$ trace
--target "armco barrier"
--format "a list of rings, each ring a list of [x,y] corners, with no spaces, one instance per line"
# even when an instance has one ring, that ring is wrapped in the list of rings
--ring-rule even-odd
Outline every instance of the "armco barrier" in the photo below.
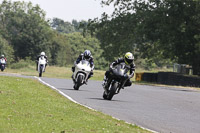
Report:
[[[187,75],[183,75],[178,73],[168,72],[159,72],[158,75],[158,83],[172,85],[190,86],[193,87],[200,87],[200,77],[196,77]]]
[[[200,87],[200,77],[196,77],[187,75],[183,75],[178,73],[170,72],[159,72],[157,73],[143,73],[141,76],[141,81],[152,82],[158,83],[161,84],[174,85],[187,86],[196,87]]]
[[[157,82],[157,78],[158,76],[157,75],[159,74],[155,73],[144,73],[142,77],[142,81],[153,82]]]

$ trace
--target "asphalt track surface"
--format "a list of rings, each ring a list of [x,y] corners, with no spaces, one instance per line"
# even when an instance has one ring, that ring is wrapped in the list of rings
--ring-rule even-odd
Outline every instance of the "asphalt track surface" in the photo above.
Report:
[[[81,104],[92,108],[96,110],[133,124],[135,124],[154,131],[164,133],[200,133],[200,91],[185,88],[165,87],[154,86],[140,85],[132,85],[131,87],[127,87],[118,94],[114,96],[111,101],[106,100],[102,99],[103,89],[100,81],[94,81],[90,80],[87,85],[81,86],[78,91],[73,89],[73,84],[72,80],[68,79],[62,79],[48,78],[42,77],[41,80],[56,88],[76,101]],[[28,76],[22,76],[25,77],[30,77]]]

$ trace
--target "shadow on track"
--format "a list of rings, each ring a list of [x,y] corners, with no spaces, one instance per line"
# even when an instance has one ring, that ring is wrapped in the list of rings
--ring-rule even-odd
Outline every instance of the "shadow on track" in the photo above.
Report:
[[[71,88],[56,88],[60,90],[66,90],[75,91],[79,92],[77,91],[81,91],[90,92],[87,90],[75,90]]]
[[[164,88],[159,88],[161,89],[173,91],[177,91],[190,92],[200,92],[200,91],[196,90],[187,89],[183,89],[179,88],[181,89],[177,88],[173,88],[163,87]]]
[[[89,98],[87,99],[98,100],[102,100],[110,102],[125,102],[127,101],[115,100],[106,100],[102,98]]]

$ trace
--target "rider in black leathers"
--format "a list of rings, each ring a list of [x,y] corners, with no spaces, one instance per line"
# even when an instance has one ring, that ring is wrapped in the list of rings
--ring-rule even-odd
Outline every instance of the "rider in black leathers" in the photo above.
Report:
[[[121,63],[125,63],[130,72],[130,74],[128,75],[126,75],[128,79],[125,84],[124,87],[129,86],[133,85],[132,84],[131,80],[130,82],[130,77],[131,79],[134,75],[135,70],[135,66],[134,61],[133,63],[134,58],[133,54],[129,52],[127,52],[124,57],[125,58],[120,58],[115,61],[114,62],[110,64],[110,69],[107,71],[106,71],[103,82],[102,86],[105,87],[106,84],[108,80],[109,79],[112,72],[111,70],[117,65]]]

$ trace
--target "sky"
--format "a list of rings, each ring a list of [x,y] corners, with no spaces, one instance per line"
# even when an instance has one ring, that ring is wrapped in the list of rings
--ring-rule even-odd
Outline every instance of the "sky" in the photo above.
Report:
[[[102,7],[100,3],[102,1],[100,0],[10,0],[13,1],[19,1],[32,2],[34,5],[37,4],[46,12],[46,17],[47,19],[51,19],[55,17],[58,18],[62,19],[62,20],[71,22],[74,19],[78,21],[92,19],[98,17],[100,18],[102,13],[105,12],[108,14],[111,14],[114,9],[114,7],[112,6],[106,6]],[[1,4],[3,0],[0,0],[0,2]]]

